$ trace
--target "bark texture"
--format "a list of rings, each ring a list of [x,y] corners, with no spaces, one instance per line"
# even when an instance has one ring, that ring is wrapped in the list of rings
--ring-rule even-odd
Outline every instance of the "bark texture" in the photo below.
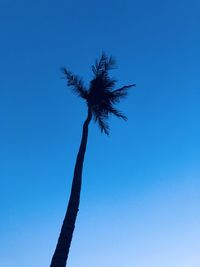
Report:
[[[88,115],[85,121],[83,126],[82,137],[80,146],[75,165],[74,174],[70,196],[67,209],[59,237],[55,251],[51,262],[50,267],[65,267],[66,265],[70,247],[71,243],[77,215],[79,208],[80,196],[82,180],[82,173],[84,158],[85,153],[86,149],[88,134],[88,127],[92,117],[92,112],[88,109]]]

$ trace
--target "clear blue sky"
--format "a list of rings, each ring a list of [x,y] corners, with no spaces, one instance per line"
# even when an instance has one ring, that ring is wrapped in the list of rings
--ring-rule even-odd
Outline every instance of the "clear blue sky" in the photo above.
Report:
[[[120,106],[129,118],[127,123],[114,119],[110,120],[111,132],[109,137],[101,135],[96,125],[92,124],[90,128],[88,148],[85,161],[81,205],[69,260],[69,267],[200,267],[200,209],[200,144],[199,140],[200,92],[200,4],[199,0],[166,1],[128,0],[119,1],[43,0],[0,0],[0,30],[1,34],[0,65],[0,209],[0,267],[44,267],[49,265],[54,250],[67,203],[75,159],[80,139],[82,123],[86,115],[86,106],[67,89],[59,68],[65,66],[83,77],[87,83],[91,77],[91,65],[103,50],[116,57],[119,67],[113,74],[119,81],[119,86],[135,82],[137,86],[130,95]]]

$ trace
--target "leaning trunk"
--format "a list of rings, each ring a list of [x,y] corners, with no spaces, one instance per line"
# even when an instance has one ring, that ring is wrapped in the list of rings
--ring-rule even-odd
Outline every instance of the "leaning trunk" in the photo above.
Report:
[[[65,267],[67,260],[68,256],[74,229],[75,227],[75,223],[79,207],[80,197],[82,178],[82,173],[84,158],[85,153],[86,149],[88,134],[88,126],[92,118],[92,114],[90,110],[88,110],[88,114],[87,118],[84,123],[81,142],[75,165],[74,174],[72,185],[71,192],[67,209],[66,213],[61,230],[60,234],[54,254],[51,263],[50,267]]]

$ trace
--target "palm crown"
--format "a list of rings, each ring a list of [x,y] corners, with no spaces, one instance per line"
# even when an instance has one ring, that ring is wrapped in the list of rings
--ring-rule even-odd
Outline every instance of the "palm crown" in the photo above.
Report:
[[[127,118],[122,112],[115,108],[115,105],[123,98],[127,95],[129,87],[130,88],[136,85],[134,84],[124,86],[118,89],[114,90],[117,81],[109,76],[109,71],[116,68],[116,62],[112,56],[108,57],[104,52],[99,60],[98,59],[92,67],[92,69],[94,76],[90,83],[89,88],[85,87],[82,80],[79,76],[72,74],[67,68],[62,68],[63,74],[64,72],[64,77],[67,81],[67,85],[71,87],[75,93],[86,101],[88,108],[91,112],[94,119],[98,124],[100,128],[100,130],[106,134],[109,134],[109,126],[107,122],[109,115],[114,115],[127,121]]]

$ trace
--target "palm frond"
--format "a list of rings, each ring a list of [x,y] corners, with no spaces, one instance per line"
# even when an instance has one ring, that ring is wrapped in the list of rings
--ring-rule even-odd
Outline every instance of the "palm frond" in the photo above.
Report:
[[[100,61],[96,60],[94,65],[92,65],[92,70],[96,77],[97,76],[101,75],[101,74],[105,64],[105,61],[107,57],[103,52],[102,55],[100,59],[98,60]]]
[[[137,85],[134,84],[130,84],[132,85],[127,85],[122,87],[118,89],[113,91],[114,95],[115,93],[120,95],[121,93],[123,96],[124,93],[127,94],[127,90],[132,87]]]
[[[67,81],[67,85],[70,86],[75,94],[85,99],[87,99],[88,93],[85,87],[84,86],[82,79],[78,77],[78,76],[71,73],[70,71],[63,67],[61,69],[64,75],[64,77]]]
[[[111,70],[116,68],[116,63],[115,59],[112,56],[108,57],[103,51],[101,58],[98,60],[96,60],[94,65],[92,65],[92,70],[96,77],[99,76],[108,74],[107,73],[107,71]]]
[[[107,109],[101,105],[97,105],[92,107],[92,112],[94,121],[97,123],[101,131],[102,132],[103,132],[108,135],[109,133],[109,127],[107,122],[108,116],[109,115]]]
[[[101,132],[103,132],[107,135],[109,135],[109,126],[106,120],[104,120],[106,119],[102,117],[98,117],[97,121],[98,123],[99,129],[100,127]]]
[[[103,92],[109,91],[111,92],[115,86],[115,85],[117,81],[118,80],[113,79],[109,77],[103,77],[105,78],[100,77],[96,77],[92,80],[91,80],[90,84],[90,88],[89,90],[90,92],[94,92],[94,94],[98,94],[100,92],[105,93]]]
[[[109,113],[110,113],[118,117],[119,118],[123,119],[123,120],[127,121],[127,117],[120,111],[111,106],[108,108]]]
[[[116,84],[117,80],[112,78],[107,78],[104,82],[104,88],[108,90],[109,88],[109,90],[114,88],[115,84]]]
[[[110,98],[113,104],[114,103],[118,103],[122,98],[126,97],[128,93],[128,89],[136,85],[134,84],[130,85],[124,86],[118,89],[111,92],[110,94]]]
[[[106,67],[106,70],[112,70],[117,68],[116,61],[113,56],[108,57],[110,58],[107,57],[107,59],[105,63]]]

